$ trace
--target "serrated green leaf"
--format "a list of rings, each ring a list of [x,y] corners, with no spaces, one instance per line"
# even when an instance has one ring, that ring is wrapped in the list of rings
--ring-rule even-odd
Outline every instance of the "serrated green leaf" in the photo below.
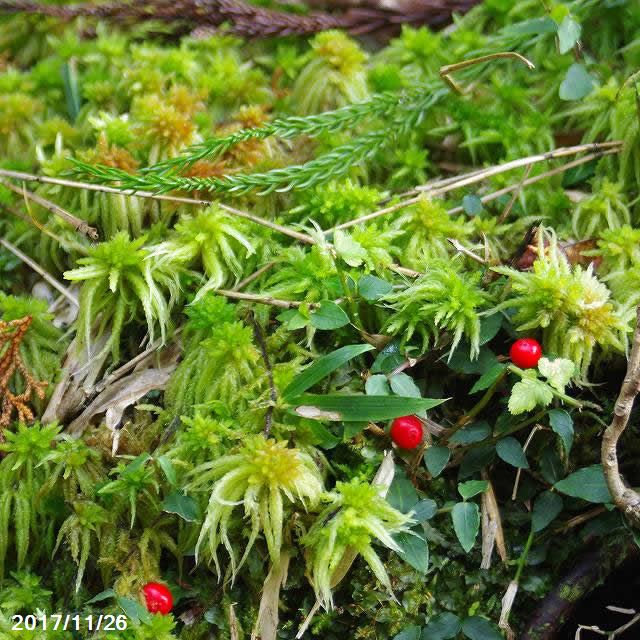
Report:
[[[408,375],[404,373],[399,373],[389,377],[389,381],[392,391],[398,396],[421,398],[421,393],[418,387],[412,378]]]
[[[375,374],[368,378],[365,383],[365,393],[368,395],[391,395],[391,390],[387,376],[383,374]]]
[[[412,414],[430,409],[443,403],[447,399],[414,398],[395,396],[339,395],[323,395],[306,394],[288,400],[297,414],[307,418],[334,421],[370,421],[375,422]]]
[[[569,455],[572,447],[574,435],[574,430],[573,421],[570,415],[566,411],[558,409],[554,409],[549,412],[550,424],[554,432],[559,435],[563,444],[566,454]]]
[[[468,553],[474,545],[479,530],[480,522],[480,515],[478,505],[473,502],[459,502],[454,505],[451,514],[455,533],[463,549]]]
[[[495,363],[492,367],[482,374],[473,386],[470,391],[471,394],[488,389],[490,387],[502,376],[507,366],[501,363]]]
[[[351,267],[358,267],[367,259],[368,253],[361,244],[356,241],[348,234],[338,229],[334,234],[334,247],[339,257]]]
[[[472,480],[464,482],[458,484],[458,491],[464,500],[466,500],[487,490],[489,485],[488,481],[480,480]]]
[[[508,403],[508,409],[512,415],[517,415],[534,409],[539,406],[546,407],[552,402],[554,396],[550,387],[544,382],[534,377],[526,377],[514,384]]]
[[[424,454],[424,462],[427,469],[432,476],[435,477],[439,476],[443,469],[445,468],[449,461],[451,453],[449,448],[444,446],[432,446],[427,448]]]
[[[534,503],[532,515],[532,530],[536,533],[545,529],[559,514],[563,508],[563,500],[558,494],[550,491],[545,491],[538,496]]]
[[[399,533],[393,537],[400,549],[397,553],[402,559],[419,572],[423,574],[427,574],[429,563],[429,550],[427,542],[423,535],[415,531]]]
[[[519,441],[513,437],[507,437],[500,440],[496,443],[496,451],[498,455],[502,460],[517,468],[529,469],[529,465],[523,449]]]
[[[604,475],[601,465],[593,465],[593,466],[582,468],[556,483],[553,488],[564,494],[572,497],[579,498],[594,503],[608,503],[612,500]]]
[[[343,327],[349,323],[349,318],[345,311],[337,304],[332,301],[325,300],[320,303],[318,309],[311,314],[310,319],[311,325],[317,329],[322,330],[331,330]]]
[[[377,301],[392,291],[393,288],[391,284],[385,280],[372,275],[364,275],[358,282],[358,290],[360,295],[367,301]]]
[[[560,99],[567,101],[579,100],[587,96],[593,91],[595,84],[593,77],[588,72],[585,66],[579,63],[574,63],[569,69],[565,77],[560,86],[559,95]]]
[[[366,352],[372,351],[374,347],[368,344],[362,344],[358,345],[349,345],[336,350],[322,357],[317,360],[298,375],[285,390],[282,395],[286,398],[299,395],[324,378],[350,360]]]
[[[575,373],[575,364],[570,360],[562,358],[555,358],[553,361],[543,356],[538,363],[538,368],[540,372],[547,380],[550,385],[560,392],[564,392],[565,388]]]
[[[558,28],[559,50],[561,54],[566,53],[571,50],[579,39],[582,31],[582,26],[569,15],[566,15]]]
[[[431,619],[428,624],[424,627],[421,640],[450,640],[456,637],[461,630],[462,622],[458,616],[450,612],[443,612]]]

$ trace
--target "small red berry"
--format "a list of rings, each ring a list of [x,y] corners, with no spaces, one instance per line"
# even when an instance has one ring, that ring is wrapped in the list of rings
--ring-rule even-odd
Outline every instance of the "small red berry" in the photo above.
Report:
[[[393,422],[390,431],[391,437],[394,443],[399,447],[403,449],[414,449],[422,442],[423,436],[423,427],[421,421],[413,415],[396,418]]]
[[[510,358],[513,363],[520,368],[525,369],[536,367],[542,355],[542,348],[540,344],[537,340],[530,338],[523,338],[515,341],[510,348]]]
[[[163,584],[155,582],[150,582],[143,587],[143,591],[145,598],[147,610],[152,613],[160,613],[164,615],[168,614],[171,610],[173,606],[173,598],[169,589]]]

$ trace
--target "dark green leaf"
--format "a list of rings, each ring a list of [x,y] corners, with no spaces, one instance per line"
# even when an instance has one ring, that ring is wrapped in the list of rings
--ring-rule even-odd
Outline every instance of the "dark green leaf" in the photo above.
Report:
[[[361,296],[368,301],[376,301],[392,291],[392,285],[387,281],[372,275],[364,275],[358,282],[358,289]]]
[[[557,23],[552,19],[548,17],[527,20],[508,26],[501,32],[508,35],[526,35],[530,34],[532,35],[554,33],[557,31],[558,27]]]
[[[423,499],[413,506],[412,510],[414,519],[420,523],[424,522],[432,518],[437,512],[437,505],[435,501],[430,499]]]
[[[595,175],[595,170],[599,160],[595,159],[591,161],[569,169],[564,173],[561,186],[568,189],[584,183]]]
[[[447,364],[449,368],[458,373],[471,374],[476,374],[480,375],[495,365],[498,361],[494,353],[485,345],[481,347],[477,358],[472,360],[470,357],[470,348],[469,343],[463,340],[453,353]]]
[[[480,480],[472,480],[464,482],[458,484],[458,490],[463,499],[466,500],[487,490],[489,485],[488,481]]]
[[[340,443],[341,439],[339,438],[320,422],[316,421],[311,421],[310,428],[314,440],[313,444],[324,449],[332,449]]]
[[[78,81],[78,75],[75,62],[72,61],[64,63],[61,70],[63,79],[64,92],[70,121],[74,123],[78,117],[81,107],[81,93]]]
[[[495,447],[491,445],[485,445],[469,450],[465,455],[460,466],[458,475],[458,479],[462,480],[480,471],[494,460],[495,454]]]
[[[533,509],[532,518],[532,529],[536,533],[545,529],[557,516],[563,510],[563,500],[558,494],[550,491],[545,491],[536,498]]]
[[[488,389],[490,387],[502,376],[507,366],[501,363],[495,363],[492,367],[482,374],[482,375],[473,386],[470,391],[471,394]]]
[[[473,502],[459,502],[454,505],[451,514],[455,533],[463,549],[468,553],[474,545],[479,530],[480,522],[480,515],[478,505]]]
[[[496,336],[502,325],[503,317],[502,313],[497,313],[485,317],[481,320],[480,337],[479,345],[484,345]]]
[[[421,627],[414,625],[410,625],[412,626],[407,627],[400,632],[394,636],[393,640],[420,640],[421,632]]]
[[[379,421],[392,419],[404,415],[414,414],[435,407],[445,401],[444,399],[414,398],[395,396],[335,395],[322,395],[306,394],[289,400],[297,414],[308,418],[335,421]]]
[[[375,349],[372,345],[365,344],[359,345],[349,345],[336,350],[320,358],[299,374],[285,390],[283,393],[284,398],[299,395],[340,367],[347,362],[357,356]]]
[[[437,477],[448,464],[450,457],[450,448],[443,446],[432,446],[427,448],[424,454],[424,459],[425,465],[429,472],[433,477]]]
[[[144,607],[134,600],[122,597],[117,597],[117,603],[129,620],[135,623],[149,623],[151,620],[151,615]]]
[[[196,522],[199,518],[199,511],[197,502],[193,498],[178,491],[176,491],[167,496],[163,502],[163,511],[176,514],[186,521],[189,522]]]
[[[557,452],[554,448],[547,447],[543,451],[540,458],[540,467],[543,477],[548,483],[553,484],[560,480],[564,475],[562,462]]]
[[[496,626],[488,620],[479,616],[472,616],[463,621],[462,627],[462,631],[465,636],[471,640],[503,640],[503,636],[497,626]]]
[[[462,626],[460,618],[454,614],[449,612],[443,612],[431,619],[428,624],[424,627],[421,640],[449,640],[456,637],[460,631]]]
[[[389,377],[389,381],[392,391],[398,396],[421,398],[421,394],[419,389],[413,379],[408,375],[404,373],[399,373]]]
[[[92,604],[103,601],[116,596],[116,592],[112,589],[108,589],[101,592],[85,603],[86,605]]]
[[[378,354],[371,368],[371,373],[389,373],[393,371],[405,361],[404,357],[400,352],[399,343],[396,341],[392,341]]]
[[[558,409],[554,409],[549,412],[550,424],[554,432],[558,434],[560,437],[567,455],[569,455],[573,444],[574,432],[573,421],[571,417],[566,411]]]
[[[522,447],[519,441],[513,437],[507,437],[500,440],[496,443],[496,452],[501,459],[514,467],[528,469],[529,465]]]
[[[349,318],[345,311],[335,302],[326,300],[321,302],[318,309],[310,315],[310,319],[311,325],[317,329],[322,330],[333,330],[344,326],[349,323]]]
[[[578,63],[574,63],[569,69],[565,77],[560,86],[559,95],[561,99],[566,101],[579,100],[585,97],[591,93],[595,85],[594,80],[583,64]]]
[[[594,465],[592,466],[583,468],[571,474],[564,479],[556,483],[554,487],[557,491],[575,498],[580,498],[593,503],[606,503],[611,502],[611,496],[609,492],[601,465]]]
[[[426,574],[429,566],[429,550],[427,542],[422,535],[414,531],[397,534],[394,539],[400,548],[398,555],[406,562],[420,573]]]
[[[482,201],[477,195],[473,194],[468,194],[463,197],[462,206],[464,210],[468,215],[473,216],[479,215],[484,209]]]
[[[403,513],[409,513],[418,502],[419,498],[415,488],[404,472],[400,467],[396,467],[396,472],[392,483],[390,487],[386,498],[390,505]]]
[[[468,425],[454,433],[449,440],[450,443],[464,445],[479,442],[490,436],[491,432],[490,426],[485,420]]]

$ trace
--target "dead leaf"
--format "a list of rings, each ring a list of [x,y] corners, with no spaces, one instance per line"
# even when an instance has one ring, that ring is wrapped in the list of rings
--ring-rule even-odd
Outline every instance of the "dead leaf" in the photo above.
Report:
[[[341,420],[341,414],[337,412],[324,411],[314,406],[303,405],[296,407],[295,412],[303,418],[316,419],[327,419],[333,421],[337,421]]]
[[[280,591],[286,582],[290,557],[287,552],[281,551],[280,561],[278,566],[272,566],[263,586],[258,616],[255,627],[252,633],[252,640],[276,640],[279,618],[279,611]]]

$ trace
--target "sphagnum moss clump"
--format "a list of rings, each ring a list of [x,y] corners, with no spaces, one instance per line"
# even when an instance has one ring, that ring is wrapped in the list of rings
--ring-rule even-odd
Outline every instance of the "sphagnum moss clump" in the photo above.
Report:
[[[310,638],[527,637],[536,632],[564,566],[580,565],[585,540],[597,536],[602,568],[620,561],[619,550],[631,548],[618,489],[633,497],[638,417],[633,412],[614,452],[625,478],[616,484],[609,429],[640,299],[638,57],[640,9],[637,1],[564,0],[550,3],[460,0],[454,28],[431,31],[426,23],[446,24],[448,10],[420,0],[401,13],[382,0],[336,12],[269,0],[67,3],[59,1],[0,3],[0,440],[0,637],[13,637],[14,616],[37,612],[35,635],[60,640],[69,632],[40,629],[41,612],[127,616],[121,640],[173,640]],[[145,589],[151,581],[174,594],[171,611],[147,616]],[[563,620],[573,633],[579,624],[554,607],[548,634]],[[71,631],[82,640],[106,640],[113,632],[84,629]],[[526,629],[534,606],[540,607],[534,631]]]

